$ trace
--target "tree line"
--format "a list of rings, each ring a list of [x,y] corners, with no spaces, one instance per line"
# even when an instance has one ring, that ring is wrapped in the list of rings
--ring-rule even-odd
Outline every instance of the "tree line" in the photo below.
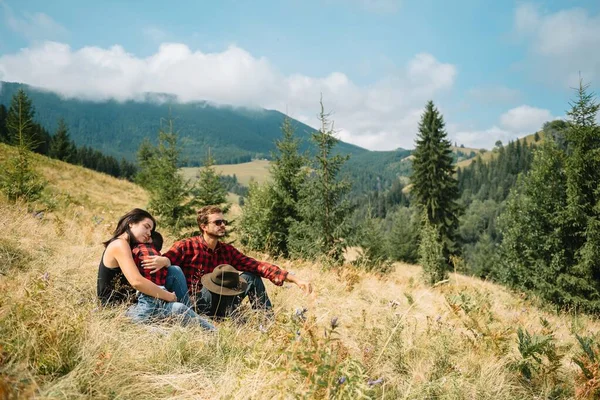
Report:
[[[132,180],[136,172],[136,166],[124,159],[119,160],[111,156],[106,155],[99,151],[87,146],[78,146],[71,140],[68,127],[62,118],[58,119],[56,131],[52,134],[35,121],[35,107],[24,89],[19,89],[13,96],[8,110],[4,105],[0,104],[0,142],[18,146],[19,140],[19,135],[24,135],[22,139],[28,142],[31,151],[70,163],[82,166],[117,177]]]

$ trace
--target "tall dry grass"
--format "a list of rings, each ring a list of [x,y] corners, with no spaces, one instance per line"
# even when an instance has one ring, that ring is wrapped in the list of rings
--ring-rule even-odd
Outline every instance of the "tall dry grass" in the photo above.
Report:
[[[508,399],[574,398],[579,370],[570,358],[579,351],[574,334],[597,335],[600,323],[584,315],[559,314],[535,307],[533,303],[490,283],[454,274],[447,283],[433,288],[423,285],[418,266],[398,264],[390,275],[380,277],[349,268],[326,271],[313,263],[272,260],[314,282],[315,294],[306,298],[295,286],[276,287],[267,285],[277,313],[274,322],[248,310],[241,321],[219,323],[219,333],[212,335],[198,329],[168,325],[148,326],[132,325],[123,315],[124,309],[98,309],[95,299],[96,270],[102,251],[101,242],[108,237],[118,217],[130,208],[147,204],[144,192],[133,184],[41,157],[35,158],[49,183],[44,201],[32,205],[0,203],[0,398],[180,399],[195,398],[259,399],[264,398]],[[518,351],[517,328],[545,335],[550,329],[562,356],[559,369],[550,376],[538,374],[527,380],[514,366],[524,358]]]

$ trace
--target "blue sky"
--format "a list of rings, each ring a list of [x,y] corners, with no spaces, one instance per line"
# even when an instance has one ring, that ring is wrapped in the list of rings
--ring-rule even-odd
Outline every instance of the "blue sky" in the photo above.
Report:
[[[469,0],[452,2],[438,1],[383,0],[181,1],[171,4],[155,1],[109,1],[97,2],[0,0],[0,80],[25,82],[75,98],[133,100],[146,91],[172,92],[182,101],[209,100],[217,103],[278,109],[315,127],[320,93],[342,139],[372,149],[413,148],[420,113],[426,101],[432,99],[444,114],[451,140],[473,147],[491,147],[497,139],[505,141],[536,131],[545,120],[563,117],[579,73],[597,89],[600,78],[600,2],[587,0],[526,2]]]

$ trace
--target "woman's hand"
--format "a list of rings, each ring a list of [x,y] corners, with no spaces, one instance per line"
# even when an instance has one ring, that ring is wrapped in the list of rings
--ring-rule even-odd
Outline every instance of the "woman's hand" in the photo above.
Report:
[[[152,275],[161,269],[161,268],[166,267],[170,265],[170,261],[167,257],[161,256],[150,256],[142,260],[142,264],[144,269],[149,270]]]
[[[169,295],[167,299],[165,299],[165,301],[170,302],[176,302],[178,300],[175,293],[173,292],[166,292],[170,294]]]

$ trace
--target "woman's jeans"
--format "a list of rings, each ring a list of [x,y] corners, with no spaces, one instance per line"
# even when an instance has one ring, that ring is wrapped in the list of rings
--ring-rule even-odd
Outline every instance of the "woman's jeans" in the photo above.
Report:
[[[166,290],[172,291],[177,295],[178,302],[168,302],[142,293],[138,293],[138,302],[130,307],[125,314],[137,323],[144,323],[155,322],[171,318],[176,319],[184,326],[193,325],[198,325],[207,330],[212,331],[216,330],[213,324],[195,313],[190,307],[190,300],[188,294],[186,281],[182,271],[178,266],[169,266],[165,286]]]

